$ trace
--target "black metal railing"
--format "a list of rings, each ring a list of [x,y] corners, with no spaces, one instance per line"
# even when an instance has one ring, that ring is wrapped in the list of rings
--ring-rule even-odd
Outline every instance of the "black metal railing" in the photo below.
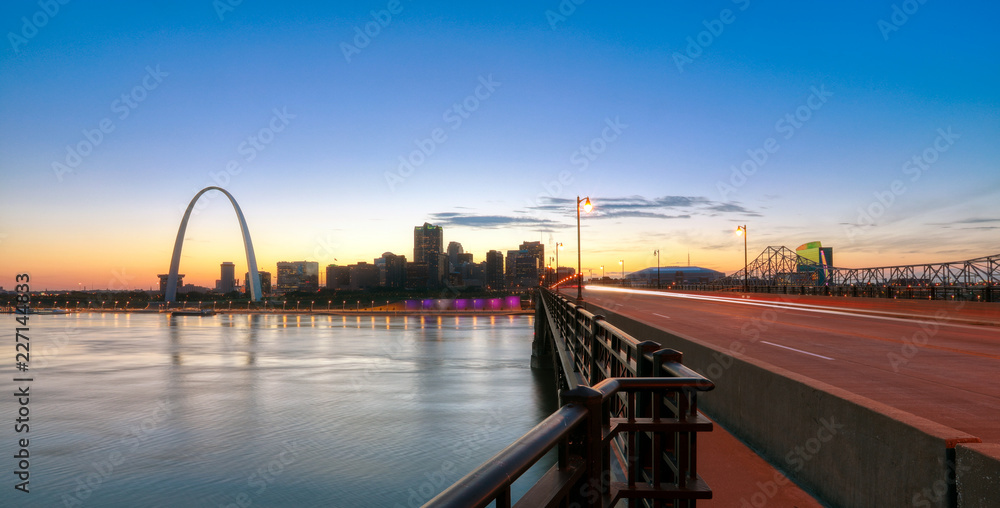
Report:
[[[711,499],[711,490],[697,473],[697,433],[711,431],[713,423],[698,412],[697,393],[715,388],[712,382],[681,364],[682,355],[674,350],[662,349],[654,342],[641,342],[573,303],[549,291],[543,289],[540,304],[551,318],[538,326],[553,326],[552,335],[564,369],[574,370],[562,378],[566,381],[581,381],[560,392],[562,407],[532,430],[426,504],[430,507],[481,507],[494,503],[498,507],[511,507],[511,484],[548,452],[557,448],[558,461],[514,506],[614,506],[621,500],[642,501],[645,506],[694,507],[697,499]]]

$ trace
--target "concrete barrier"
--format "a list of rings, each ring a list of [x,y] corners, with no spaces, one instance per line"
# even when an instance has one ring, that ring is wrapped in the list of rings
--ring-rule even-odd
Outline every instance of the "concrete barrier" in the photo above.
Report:
[[[958,507],[981,507],[1000,506],[1000,444],[981,444],[962,444],[957,446],[955,451],[956,461]]]
[[[958,443],[977,443],[978,438],[833,386],[742,355],[743,345],[738,339],[726,350],[685,335],[669,332],[589,303],[588,309],[607,318],[611,323],[640,340],[651,340],[684,353],[683,363],[716,383],[716,389],[699,396],[700,408],[805,489],[831,505],[841,507],[954,507],[958,505],[954,473],[955,448]],[[945,491],[937,495],[935,487]]]

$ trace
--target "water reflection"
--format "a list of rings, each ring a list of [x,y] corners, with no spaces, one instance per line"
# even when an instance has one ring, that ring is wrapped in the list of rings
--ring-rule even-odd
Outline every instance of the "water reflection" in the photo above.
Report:
[[[47,445],[38,452],[38,480],[48,487],[38,495],[39,506],[62,505],[61,495],[76,489],[76,480],[94,472],[94,465],[119,452],[124,458],[114,475],[85,500],[89,506],[228,506],[245,492],[254,506],[408,506],[410,493],[428,489],[426,479],[449,463],[448,483],[483,462],[546,417],[557,405],[551,374],[530,371],[531,319],[461,317],[427,323],[424,317],[367,317],[363,327],[359,317],[244,315],[169,318],[163,315],[79,315],[43,316],[32,323],[38,337],[53,336],[69,324],[78,331],[45,371],[46,397],[38,400],[39,415],[47,415],[39,435]],[[248,478],[293,444],[296,458],[262,491],[248,488]],[[0,440],[11,438],[9,427],[1,427]]]

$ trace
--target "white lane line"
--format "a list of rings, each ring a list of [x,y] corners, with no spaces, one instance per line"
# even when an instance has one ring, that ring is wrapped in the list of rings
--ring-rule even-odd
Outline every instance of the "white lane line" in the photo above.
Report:
[[[863,310],[859,312],[852,312],[851,309],[836,307],[823,307],[814,305],[785,302],[774,302],[758,300],[675,293],[660,292],[602,287],[595,286],[589,289],[601,291],[639,294],[663,297],[697,300],[705,300],[720,303],[727,303],[752,306],[767,307],[796,311],[819,313],[909,323],[922,323],[930,325],[953,327],[1000,333],[1000,327],[979,326],[944,322],[940,320],[928,320],[923,316],[915,315],[911,318],[903,318],[870,314],[864,312],[875,312],[885,314],[879,311]],[[839,311],[830,309],[844,309]]]
[[[828,357],[797,349],[765,341],[760,341],[761,343],[781,348],[820,358],[833,361],[835,359]]]
[[[668,319],[671,319],[670,316],[668,316],[656,313],[652,313],[653,315],[661,317]]]

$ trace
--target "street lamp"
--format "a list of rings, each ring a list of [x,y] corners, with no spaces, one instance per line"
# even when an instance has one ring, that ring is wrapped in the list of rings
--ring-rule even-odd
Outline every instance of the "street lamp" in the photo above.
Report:
[[[619,263],[621,265],[622,275],[622,285],[624,288],[625,282],[625,281],[624,260],[620,258]]]
[[[661,288],[660,287],[660,251],[661,250],[657,249],[653,252],[657,257],[657,289]]]
[[[605,274],[605,269],[604,265],[601,265],[600,268],[602,272],[602,283],[604,282]]]
[[[563,245],[562,243],[556,243],[556,259],[555,276],[556,284],[560,283],[560,279],[558,279],[559,271],[559,251]],[[557,293],[559,290],[558,285],[556,289]]]
[[[745,264],[744,269],[744,292],[749,292],[748,277],[748,267],[747,244],[747,225],[737,226],[736,234],[744,237]]]
[[[577,269],[578,287],[577,302],[578,304],[583,301],[582,294],[582,279],[581,250],[580,215],[581,202],[582,204],[582,208],[588,213],[590,213],[593,207],[589,199],[589,196],[582,199],[578,196],[577,199],[577,216],[578,250],[578,265]]]

